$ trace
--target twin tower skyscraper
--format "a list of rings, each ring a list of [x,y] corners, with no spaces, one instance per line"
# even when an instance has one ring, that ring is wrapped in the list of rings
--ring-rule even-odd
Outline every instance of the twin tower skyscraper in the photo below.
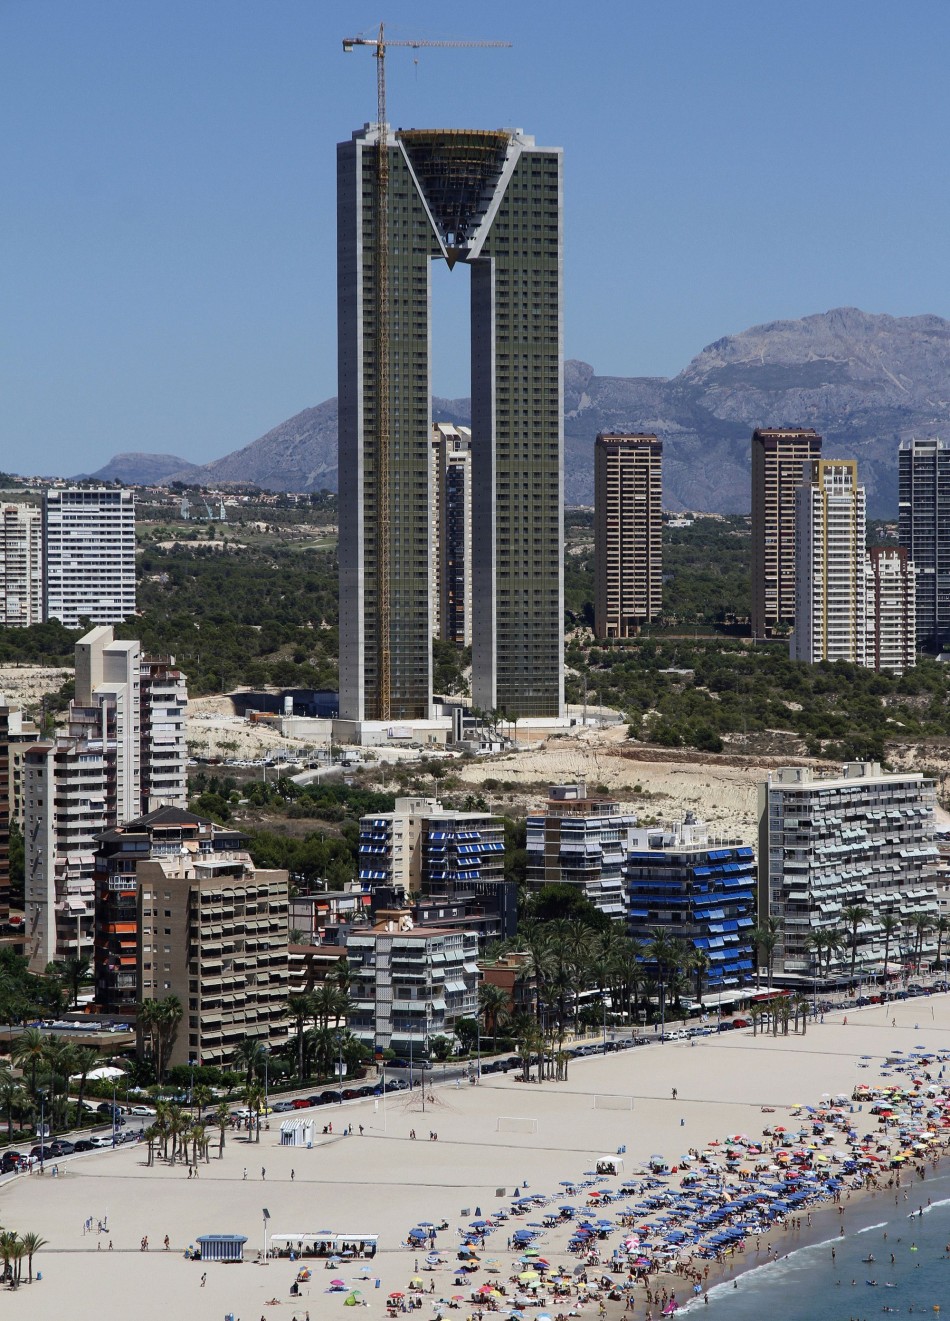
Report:
[[[562,150],[540,147],[520,130],[393,130],[372,124],[337,146],[340,562],[340,716],[352,720],[408,721],[432,716],[432,661],[431,318],[431,263],[467,264],[471,279],[473,703],[511,718],[555,718],[563,713],[563,411]]]

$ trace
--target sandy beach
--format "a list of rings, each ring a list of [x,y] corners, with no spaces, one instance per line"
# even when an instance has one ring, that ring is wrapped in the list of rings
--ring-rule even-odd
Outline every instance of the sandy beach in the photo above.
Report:
[[[201,1165],[197,1180],[183,1166],[146,1168],[146,1149],[133,1147],[61,1161],[61,1177],[22,1176],[2,1182],[0,1220],[5,1228],[37,1232],[50,1241],[33,1262],[43,1279],[20,1289],[7,1301],[10,1314],[98,1321],[125,1305],[142,1321],[174,1314],[220,1321],[229,1313],[244,1320],[344,1316],[343,1295],[326,1293],[331,1274],[362,1290],[370,1312],[383,1318],[388,1291],[403,1290],[424,1255],[403,1248],[408,1230],[422,1220],[451,1224],[437,1239],[448,1265],[424,1277],[443,1298],[470,1291],[453,1286],[458,1226],[510,1203],[515,1186],[555,1194],[563,1180],[582,1178],[598,1157],[623,1147],[626,1174],[659,1152],[675,1165],[683,1153],[730,1133],[760,1134],[764,1126],[785,1121],[792,1107],[878,1080],[881,1065],[895,1051],[950,1049],[950,995],[882,1005],[828,1016],[802,1036],[774,1037],[738,1032],[576,1060],[565,1083],[523,1084],[504,1074],[485,1077],[479,1087],[435,1086],[435,1101],[422,1113],[419,1092],[316,1110],[314,1149],[279,1147],[279,1115],[257,1145],[229,1133],[223,1159]],[[318,1260],[298,1299],[288,1296],[296,1265],[283,1258],[259,1266],[264,1206],[270,1211],[269,1234],[332,1231],[380,1235],[380,1246],[368,1279],[359,1279],[359,1262],[328,1272]],[[208,1232],[247,1234],[246,1262],[232,1266],[185,1261],[183,1249]],[[489,1237],[483,1256],[499,1258],[500,1275],[475,1274],[474,1284],[508,1277],[514,1257],[505,1247],[515,1220]],[[566,1261],[567,1227],[546,1230],[537,1246],[554,1262]],[[536,1120],[536,1132],[499,1131],[499,1117]],[[633,1110],[601,1108],[595,1097],[632,1096]],[[83,1234],[87,1218],[108,1219],[108,1233]],[[456,1316],[468,1317],[473,1305],[462,1303]],[[419,1315],[427,1321],[434,1313],[428,1301]],[[332,1121],[333,1136],[320,1131]]]

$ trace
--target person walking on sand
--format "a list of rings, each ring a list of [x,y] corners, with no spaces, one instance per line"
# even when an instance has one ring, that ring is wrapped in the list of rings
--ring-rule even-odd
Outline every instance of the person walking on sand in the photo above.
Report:
[[[672,1098],[675,1102],[678,1096],[678,1092],[676,1087],[672,1087]]]
[[[290,1174],[291,1182],[295,1181],[295,1171],[292,1167]]]
[[[265,1167],[261,1167],[261,1178],[263,1182],[266,1178],[266,1171]]]

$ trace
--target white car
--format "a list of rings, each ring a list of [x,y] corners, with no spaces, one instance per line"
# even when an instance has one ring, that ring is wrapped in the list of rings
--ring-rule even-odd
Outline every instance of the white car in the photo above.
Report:
[[[128,1112],[131,1116],[148,1117],[156,1116],[157,1110],[145,1105],[133,1105],[129,1107]]]
[[[113,1142],[111,1135],[109,1136],[92,1136],[88,1139],[94,1148],[112,1148]]]
[[[677,1030],[667,1035],[667,1039],[676,1041],[683,1040],[687,1040],[688,1036],[686,1030]]]

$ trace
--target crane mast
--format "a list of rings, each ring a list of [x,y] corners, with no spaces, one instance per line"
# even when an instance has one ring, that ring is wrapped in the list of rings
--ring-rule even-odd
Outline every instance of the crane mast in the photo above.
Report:
[[[387,40],[382,22],[377,35],[371,38],[358,37],[343,39],[343,52],[350,52],[357,46],[370,46],[377,61],[377,130],[375,184],[374,309],[376,323],[374,387],[375,391],[375,418],[373,456],[376,509],[375,545],[376,549],[376,572],[377,692],[375,718],[384,722],[392,718],[391,593],[392,566],[390,321],[389,236],[389,158],[386,110],[385,56],[388,46],[414,49],[427,48],[509,47],[511,43],[499,41],[465,41]]]

